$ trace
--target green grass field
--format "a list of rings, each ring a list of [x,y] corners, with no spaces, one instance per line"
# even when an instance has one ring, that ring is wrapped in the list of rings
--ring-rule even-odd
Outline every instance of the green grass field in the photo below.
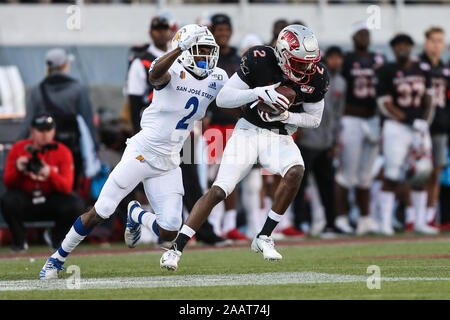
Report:
[[[49,252],[47,248],[35,247],[23,258],[8,258],[7,248],[0,248],[0,299],[234,299],[450,299],[450,237],[424,237],[398,236],[391,242],[385,242],[375,237],[340,243],[329,241],[306,241],[297,245],[287,242],[278,241],[277,246],[284,259],[278,263],[263,260],[262,255],[252,252],[249,247],[202,250],[185,249],[176,272],[161,270],[158,263],[163,250],[146,252],[144,247],[124,252],[125,244],[115,245],[106,251],[96,253],[101,247],[83,245],[66,261],[65,268],[75,264],[81,269],[81,289],[67,289],[65,280],[73,274],[61,273],[62,280],[46,282],[36,280]],[[367,284],[367,267],[374,264],[379,267],[381,276],[380,289],[368,289]]]

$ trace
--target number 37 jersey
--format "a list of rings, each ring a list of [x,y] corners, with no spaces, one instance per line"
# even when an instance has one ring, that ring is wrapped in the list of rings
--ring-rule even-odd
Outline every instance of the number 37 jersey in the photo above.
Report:
[[[194,122],[203,118],[209,105],[213,102],[228,78],[225,71],[217,67],[212,74],[201,80],[196,78],[185,69],[179,62],[175,61],[168,71],[172,79],[164,86],[154,90],[152,103],[144,111],[141,120],[141,131],[130,139],[135,143],[138,150],[143,153],[143,157],[152,165],[160,169],[168,170],[179,165],[179,155],[184,143],[194,126]]]

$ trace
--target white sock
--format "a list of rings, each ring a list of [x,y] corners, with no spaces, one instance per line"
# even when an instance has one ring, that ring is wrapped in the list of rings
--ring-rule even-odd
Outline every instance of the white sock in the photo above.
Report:
[[[395,194],[392,192],[385,191],[381,190],[378,197],[380,212],[381,210],[381,217],[382,225],[384,228],[388,228],[392,227],[392,215],[395,202]]]
[[[418,225],[425,225],[426,223],[426,217],[427,213],[426,208],[428,195],[426,191],[412,191],[411,194],[411,201],[415,210],[416,215],[416,219],[415,223]]]
[[[81,221],[81,217],[79,217],[71,228],[62,242],[61,245],[55,253],[51,257],[59,260],[64,262],[67,256],[74,250],[76,246],[83,241],[90,231],[84,227]]]
[[[370,208],[369,206],[370,211],[370,215],[375,221],[377,218],[377,213],[378,205],[377,201],[382,185],[382,181],[378,180],[374,180],[372,184],[370,190]]]
[[[138,207],[132,210],[131,217],[134,222],[139,223],[143,225],[153,232],[158,238],[159,236],[159,231],[155,230],[156,226],[155,227],[154,223],[156,219],[156,215],[152,212],[144,210]]]
[[[434,207],[429,207],[427,208],[426,221],[428,224],[434,222],[436,218],[436,208]]]
[[[405,218],[406,224],[413,223],[414,225],[416,217],[415,212],[415,211],[414,207],[410,206],[405,209],[405,213],[406,217]]]
[[[235,209],[230,209],[232,210],[227,210],[224,215],[223,228],[223,232],[226,233],[236,228],[237,210]]]
[[[184,224],[183,225],[180,231],[178,232],[181,233],[182,233],[190,237],[191,239],[195,234],[197,232],[188,226]]]

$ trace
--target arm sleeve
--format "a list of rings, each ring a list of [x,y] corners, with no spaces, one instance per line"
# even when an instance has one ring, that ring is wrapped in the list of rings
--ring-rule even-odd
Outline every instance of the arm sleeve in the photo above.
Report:
[[[217,106],[223,108],[233,108],[241,106],[254,101],[258,99],[258,97],[249,86],[246,82],[245,83],[236,72],[226,83],[219,93],[216,99]]]
[[[140,96],[144,95],[146,91],[147,81],[147,74],[143,65],[140,59],[135,59],[130,66],[127,77],[127,91],[126,89],[128,95],[133,95]]]
[[[320,101],[315,103],[304,103],[303,108],[305,112],[300,113],[296,113],[290,112],[288,119],[282,122],[294,125],[298,127],[307,128],[316,128],[320,125],[322,117],[324,106],[324,98]]]
[[[334,143],[337,143],[339,138],[339,134],[340,134],[342,128],[341,123],[341,118],[344,112],[346,99],[345,101],[347,87],[344,79],[342,79],[343,85],[343,89],[341,95],[338,100],[334,110],[334,121],[333,128],[332,132],[333,134]],[[332,93],[327,93],[330,94]]]
[[[387,69],[388,68],[382,67],[376,72],[377,81],[376,90],[376,95],[379,97],[389,95],[392,97],[393,95],[392,78],[391,80],[388,74]]]
[[[59,162],[58,165],[58,171],[51,167],[49,178],[54,188],[59,192],[67,194],[71,193],[73,187],[74,179],[74,162],[72,154],[69,149],[65,148],[61,148],[61,144],[58,151]]]

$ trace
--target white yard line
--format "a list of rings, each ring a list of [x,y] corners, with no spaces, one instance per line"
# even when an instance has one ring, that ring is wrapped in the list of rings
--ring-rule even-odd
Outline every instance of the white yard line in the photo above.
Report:
[[[291,272],[289,273],[276,273],[242,274],[202,275],[166,276],[138,277],[108,278],[92,278],[80,279],[80,285],[79,289],[110,289],[133,288],[157,288],[180,287],[224,286],[251,285],[269,285],[292,284],[309,284],[332,283],[359,282],[367,282],[367,276],[331,274],[312,272]],[[46,280],[39,280],[0,281],[0,291],[19,291],[42,290],[68,290],[68,279]],[[450,278],[429,278],[392,277],[388,278],[382,278],[380,281],[450,281]]]

